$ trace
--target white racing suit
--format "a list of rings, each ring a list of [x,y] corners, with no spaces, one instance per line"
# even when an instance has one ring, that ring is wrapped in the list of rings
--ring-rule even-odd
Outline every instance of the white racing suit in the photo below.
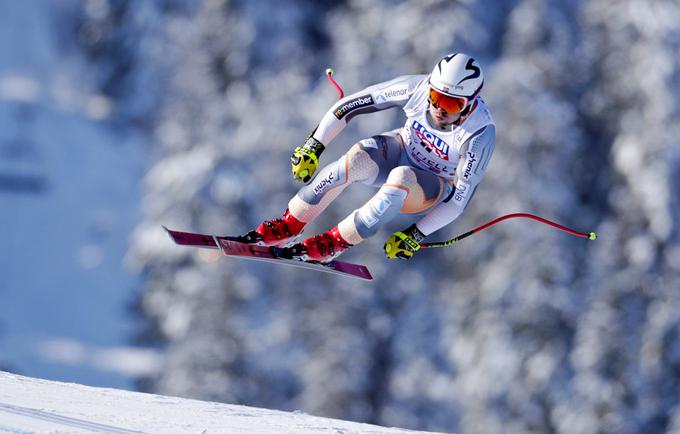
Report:
[[[428,75],[408,75],[372,86],[340,100],[325,114],[312,137],[327,146],[354,116],[401,106],[407,117],[404,127],[362,140],[354,145],[338,160],[321,169],[308,185],[300,189],[289,203],[290,214],[306,224],[314,219],[351,183],[358,182],[378,187],[378,191],[366,204],[354,211],[338,225],[341,236],[353,245],[376,233],[378,227],[400,213],[425,214],[415,224],[423,234],[428,235],[456,219],[468,204],[487,167],[495,146],[495,125],[489,111],[481,98],[477,96],[469,113],[457,123],[443,131],[436,128],[430,123],[428,115]]]

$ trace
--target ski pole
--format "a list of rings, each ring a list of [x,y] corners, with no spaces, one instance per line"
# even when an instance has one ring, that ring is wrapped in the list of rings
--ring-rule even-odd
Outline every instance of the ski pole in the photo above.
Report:
[[[326,70],[326,74],[328,79],[335,88],[339,94],[339,99],[341,99],[344,97],[344,93],[340,86],[338,84],[333,78],[332,76],[334,72],[335,71],[331,68],[327,68]]]
[[[502,221],[513,218],[528,218],[543,223],[568,233],[572,235],[593,240],[597,238],[596,232],[582,233],[556,223],[535,215],[524,213],[513,213],[497,218],[447,241],[439,242],[425,243],[420,245],[421,248],[447,247],[473,234],[481,231]]]

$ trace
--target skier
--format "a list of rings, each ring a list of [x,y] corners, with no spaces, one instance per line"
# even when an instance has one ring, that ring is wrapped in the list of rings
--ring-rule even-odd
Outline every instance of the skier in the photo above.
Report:
[[[426,214],[413,225],[390,236],[384,246],[387,258],[411,259],[425,237],[455,220],[463,211],[471,199],[487,167],[495,146],[495,124],[489,111],[480,95],[484,80],[482,71],[476,60],[464,53],[453,53],[441,59],[429,75],[407,75],[374,85],[340,100],[323,117],[302,147],[296,147],[291,157],[293,177],[298,181],[306,183],[290,201],[283,217],[265,222],[239,238],[242,242],[278,246],[291,245],[307,224],[315,219],[349,184],[357,182],[379,187],[378,192],[365,204],[353,212],[332,229],[289,247],[293,257],[326,263],[376,233],[378,227],[400,213]],[[401,106],[407,117],[404,126],[360,141],[352,146],[341,158],[325,167],[313,178],[320,156],[326,147],[355,116],[387,109]]]

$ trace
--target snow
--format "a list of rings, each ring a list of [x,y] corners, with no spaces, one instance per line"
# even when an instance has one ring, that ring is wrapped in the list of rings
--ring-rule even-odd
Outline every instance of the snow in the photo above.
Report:
[[[122,434],[127,433],[202,433],[207,434],[222,433],[237,434],[242,433],[275,434],[292,433],[318,433],[349,434],[354,433],[377,434],[417,433],[422,431],[410,431],[312,416],[299,411],[287,412],[141,393],[37,379],[0,372],[0,433],[87,433],[98,432]]]

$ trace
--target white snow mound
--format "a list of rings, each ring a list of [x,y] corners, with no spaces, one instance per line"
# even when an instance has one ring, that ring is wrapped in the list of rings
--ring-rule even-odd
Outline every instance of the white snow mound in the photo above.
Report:
[[[123,434],[134,433],[188,433],[203,434],[226,433],[233,434],[244,433],[271,434],[288,433],[321,433],[344,434],[357,433],[380,434],[417,433],[412,431],[317,417],[299,412],[286,412],[148,394],[36,379],[0,372],[0,433],[92,433],[97,432]]]

